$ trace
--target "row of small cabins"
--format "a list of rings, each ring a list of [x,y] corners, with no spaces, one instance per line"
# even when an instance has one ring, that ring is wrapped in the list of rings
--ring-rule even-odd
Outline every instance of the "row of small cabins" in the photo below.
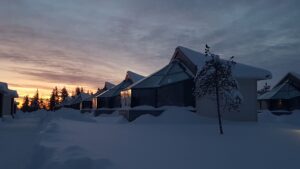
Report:
[[[169,63],[159,70],[146,77],[130,71],[127,72],[123,81],[116,85],[106,82],[103,88],[93,95],[82,93],[75,97],[69,97],[57,107],[67,107],[81,110],[83,112],[90,112],[94,111],[95,115],[106,113],[111,113],[116,110],[123,112],[130,121],[143,113],[149,113],[155,115],[163,110],[164,106],[178,106],[193,107],[197,113],[207,116],[217,116],[216,111],[216,107],[213,99],[209,96],[207,97],[197,98],[193,95],[194,81],[194,77],[197,71],[203,67],[207,59],[204,54],[184,47],[176,47],[176,49]],[[234,120],[253,121],[257,121],[257,102],[262,110],[266,108],[271,110],[280,109],[284,109],[291,110],[300,108],[300,75],[293,73],[288,74],[270,91],[262,95],[257,96],[257,82],[261,80],[266,80],[272,77],[271,73],[266,70],[239,63],[237,63],[232,68],[233,75],[239,83],[239,90],[243,98],[239,112],[225,111],[222,115],[224,119]],[[1,83],[0,87],[0,106],[1,104],[0,114],[13,114],[15,108],[13,98],[17,97],[17,93],[8,89],[7,84]],[[132,114],[131,118],[128,116]]]
[[[193,95],[194,82],[194,78],[198,70],[201,69],[207,60],[204,54],[184,47],[177,47],[169,63],[159,70],[146,77],[140,75],[129,71],[127,72],[124,80],[115,86],[84,100],[76,105],[83,111],[90,111],[94,110],[96,114],[107,113],[112,112],[117,109],[123,111],[127,111],[127,113],[139,111],[141,113],[145,111],[145,106],[150,106],[158,110],[163,109],[164,106],[176,106],[195,107],[195,111],[200,114],[207,116],[216,116],[216,107],[213,99],[206,97],[198,99]],[[257,120],[257,81],[270,79],[272,76],[270,72],[266,70],[239,63],[237,63],[232,67],[233,75],[237,80],[239,84],[239,90],[243,97],[243,101],[240,107],[240,112],[223,112],[223,118],[231,120],[238,120],[253,121]],[[76,96],[79,97],[83,98],[83,96]]]

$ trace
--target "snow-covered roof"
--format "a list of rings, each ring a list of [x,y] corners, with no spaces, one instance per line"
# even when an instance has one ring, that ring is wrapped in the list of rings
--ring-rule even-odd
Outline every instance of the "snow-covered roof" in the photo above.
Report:
[[[267,70],[255,67],[240,63],[237,63],[232,67],[233,71],[233,76],[237,77],[238,78],[253,78],[259,80],[263,80],[272,78],[272,74],[268,71]],[[171,61],[177,59],[188,60],[187,62],[191,63],[194,66],[198,69],[201,69],[205,64],[205,63],[209,58],[204,55],[204,54],[185,47],[180,46],[176,48],[175,52]],[[178,52],[180,52],[186,57],[184,58],[179,58],[183,56],[182,55],[178,55]],[[221,61],[225,61],[227,60],[223,60]]]
[[[17,91],[8,89],[8,87],[7,83],[1,82],[0,83],[0,92],[7,96],[13,97],[16,98],[18,97],[18,95]]]
[[[72,104],[73,98],[71,97],[66,97],[64,101],[60,103],[57,107],[67,106]]]
[[[124,80],[120,83],[112,88],[104,92],[97,96],[95,97],[111,97],[118,96],[122,90],[144,78],[146,78],[145,77],[136,73],[129,71],[127,71],[126,75],[125,80]]]
[[[300,74],[295,72],[290,72],[291,74],[299,79],[300,79]]]
[[[105,82],[105,87],[106,89],[110,89],[114,87],[115,85],[114,84],[109,82]]]
[[[298,88],[300,88],[300,75],[298,73],[292,72],[290,72],[286,74],[274,87],[276,87],[282,84],[287,82],[287,81],[294,86]]]
[[[126,76],[125,78],[128,79],[132,80],[133,84],[134,83],[144,78],[144,76],[138,74],[131,71],[127,71]]]
[[[106,91],[116,86],[116,85],[113,84],[109,82],[105,82],[104,86],[101,90],[99,87],[97,91],[94,95],[93,93],[93,97],[96,97]]]
[[[136,88],[153,88],[162,86],[182,81],[193,78],[193,75],[184,65],[177,61],[174,61],[164,67],[158,71],[139,81],[133,84],[126,88],[127,91],[127,89]]]
[[[80,93],[80,94],[76,96],[72,103],[73,104],[81,103],[83,101],[92,101],[92,96],[86,93]]]
[[[262,100],[277,99],[290,99],[295,97],[299,97],[300,95],[300,90],[287,81],[286,82],[274,87],[272,90],[258,97],[258,100]]]

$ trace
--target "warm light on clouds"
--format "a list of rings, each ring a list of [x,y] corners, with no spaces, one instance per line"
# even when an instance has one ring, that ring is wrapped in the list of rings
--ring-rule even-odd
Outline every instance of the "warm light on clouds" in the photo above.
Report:
[[[94,90],[103,86],[105,81],[117,83],[123,79],[127,70],[131,70],[144,75],[148,75],[168,63],[176,46],[180,45],[192,48],[196,50],[203,50],[204,44],[208,43],[216,53],[221,53],[224,57],[234,55],[237,61],[271,70],[274,75],[273,83],[289,71],[300,71],[296,63],[300,62],[299,55],[300,51],[300,25],[298,21],[300,3],[296,0],[282,1],[271,0],[263,1],[239,1],[235,0],[225,1],[190,1],[168,0],[161,1],[135,0],[98,1],[68,0],[64,1],[58,0],[0,0],[0,81],[8,82],[13,89],[17,89],[21,97],[27,94],[32,95],[38,88],[42,95],[46,96],[54,86],[83,86],[88,89]]]

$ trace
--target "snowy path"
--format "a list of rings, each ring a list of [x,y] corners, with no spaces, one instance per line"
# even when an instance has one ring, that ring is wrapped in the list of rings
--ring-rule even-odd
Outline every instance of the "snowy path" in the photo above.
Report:
[[[300,151],[300,127],[299,116],[295,117],[290,116],[286,117],[264,117],[262,122],[252,123],[225,122],[225,136],[218,135],[216,122],[211,119],[199,118],[192,115],[188,115],[172,111],[158,118],[145,116],[132,123],[128,123],[119,116],[95,117],[72,110],[64,110],[40,115],[25,116],[10,123],[0,124],[1,144],[0,161],[6,169],[103,169],[169,169],[195,168],[216,169],[220,168],[225,169],[239,168],[248,169],[298,169],[300,165],[298,158]]]
[[[6,166],[5,169],[26,169],[29,164],[31,163],[32,157],[34,153],[35,147],[38,143],[38,138],[40,127],[40,117],[28,117],[26,118],[16,119],[12,120],[4,121],[0,123],[0,162],[1,166]]]

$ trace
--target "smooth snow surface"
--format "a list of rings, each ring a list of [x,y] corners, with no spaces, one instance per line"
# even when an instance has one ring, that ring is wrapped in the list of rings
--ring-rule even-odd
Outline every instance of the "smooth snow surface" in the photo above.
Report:
[[[264,80],[269,79],[272,77],[272,74],[268,71],[264,69],[259,68],[244,64],[240,63],[237,63],[232,67],[233,71],[233,76],[240,78],[252,78],[260,80]],[[207,58],[204,54],[185,47],[179,46],[175,49],[178,50],[179,50],[184,53],[184,54],[194,65],[198,67],[198,68],[200,71],[205,64],[205,62],[210,58]],[[221,60],[225,62],[225,60],[221,59]],[[172,58],[171,62],[173,60]]]
[[[2,118],[0,125],[0,168],[7,169],[197,169],[201,168],[208,169],[299,169],[300,141],[300,111],[295,112],[291,115],[274,116],[268,110],[260,113],[258,122],[232,122],[224,121],[224,135],[219,135],[216,119],[209,119],[201,117],[194,113],[189,111],[190,108],[162,107],[167,110],[159,117],[148,115],[142,116],[129,124],[117,111],[110,115],[94,117],[90,114],[82,114],[78,111],[64,108],[55,112],[48,112],[42,111],[31,113],[17,113],[16,119]]]

